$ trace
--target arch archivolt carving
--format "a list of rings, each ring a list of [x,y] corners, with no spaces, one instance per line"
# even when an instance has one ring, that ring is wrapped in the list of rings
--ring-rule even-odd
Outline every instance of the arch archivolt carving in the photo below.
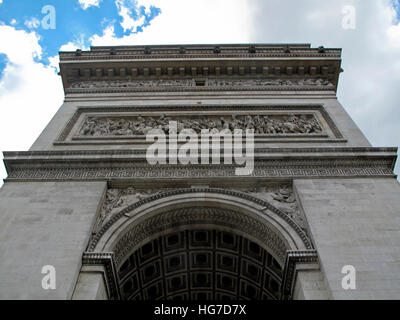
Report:
[[[278,209],[266,201],[245,192],[216,188],[190,188],[186,189],[176,189],[157,193],[127,206],[112,216],[99,228],[92,238],[89,247],[90,252],[113,252],[116,265],[119,266],[131,253],[139,248],[143,243],[173,230],[203,228],[211,228],[233,232],[247,237],[267,250],[283,265],[285,260],[286,252],[290,250],[307,250],[312,249],[312,245],[304,229],[300,226],[286,213]]]

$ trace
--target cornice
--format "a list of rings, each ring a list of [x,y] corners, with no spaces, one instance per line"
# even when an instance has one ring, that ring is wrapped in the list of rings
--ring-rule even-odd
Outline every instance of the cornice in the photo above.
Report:
[[[150,61],[157,60],[179,60],[204,58],[211,59],[245,59],[268,58],[319,58],[317,59],[326,58],[336,58],[340,59],[341,55],[341,51],[336,49],[327,51],[324,53],[319,53],[318,51],[304,50],[296,50],[289,53],[285,53],[280,50],[271,50],[252,54],[250,53],[235,53],[227,54],[229,53],[221,54],[208,53],[188,54],[161,54],[163,53],[149,55],[141,54],[134,54],[130,52],[119,52],[112,56],[109,52],[93,53],[88,53],[78,56],[77,56],[75,52],[60,52],[60,61],[66,63],[88,61],[103,61],[124,60],[129,61],[133,59]]]
[[[182,79],[212,77],[244,78],[255,77],[263,79],[271,77],[289,79],[295,79],[299,78],[312,79],[324,78],[332,83],[332,90],[336,90],[340,72],[341,54],[341,49],[311,48],[305,45],[239,45],[170,46],[104,47],[98,48],[92,47],[90,51],[60,52],[60,73],[63,80],[64,88],[67,93],[73,83],[85,81],[112,81],[168,79]],[[183,91],[178,86],[167,89],[160,87],[160,91]],[[301,86],[296,90],[317,90],[316,87]],[[98,93],[98,91],[88,90],[83,91],[75,90],[76,93]],[[126,89],[115,91],[115,88],[109,88],[111,92],[126,92]],[[222,90],[224,88],[207,88],[211,91]],[[281,87],[275,90],[285,90],[286,85]],[[255,90],[255,88],[248,87],[242,90]],[[204,87],[193,91],[203,91]],[[157,87],[149,90],[158,91]],[[270,86],[265,86],[268,91]],[[104,89],[100,92],[108,91]]]
[[[215,165],[169,165],[171,164],[153,166],[148,164],[145,158],[145,150],[109,150],[107,151],[56,151],[4,152],[4,161],[8,174],[6,181],[83,180],[137,179],[144,178],[148,179],[223,178],[238,178],[235,174],[236,165]],[[271,178],[319,177],[394,177],[393,168],[397,156],[395,148],[311,148],[307,149],[295,148],[263,148],[256,151],[254,167],[254,172],[248,177]]]
[[[137,155],[145,155],[147,150],[121,149],[117,149],[115,150],[77,150],[31,151],[3,151],[4,161],[15,160],[47,160],[53,159],[55,160],[72,158],[76,157],[81,158],[83,157],[89,159],[92,155],[92,158],[97,158],[102,157],[115,159],[120,156],[127,157]],[[398,148],[394,147],[321,147],[299,148],[294,148],[290,147],[286,148],[278,147],[280,148],[257,148],[256,151],[264,154],[281,156],[285,154],[288,155],[297,155],[308,154],[315,155],[323,153],[324,157],[330,154],[336,156],[353,156],[358,157],[363,156],[383,156],[396,157]]]
[[[120,59],[160,59],[164,58],[169,59],[192,59],[200,57],[207,57],[224,58],[229,57],[234,58],[277,57],[341,57],[341,49],[331,49],[321,47],[317,48],[311,48],[310,45],[280,44],[265,45],[261,44],[223,45],[193,45],[149,46],[121,46],[91,47],[91,51],[60,52],[60,62],[71,61],[78,61],[94,59],[103,59],[107,60]]]

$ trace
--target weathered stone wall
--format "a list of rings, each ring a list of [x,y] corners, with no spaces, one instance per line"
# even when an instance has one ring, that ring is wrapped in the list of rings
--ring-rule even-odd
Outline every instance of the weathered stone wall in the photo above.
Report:
[[[333,299],[400,299],[400,186],[395,178],[373,178],[371,179],[337,179],[295,180],[294,185],[309,225],[310,235],[313,240],[320,259],[321,268],[325,275],[327,285]],[[341,272],[344,265],[353,265],[356,270],[356,290],[343,290],[341,283],[344,276]]]
[[[105,188],[106,182],[23,182],[13,183],[9,182],[4,185],[0,191],[0,299],[71,299],[82,263],[82,253],[86,249],[99,205]],[[43,290],[41,284],[44,276],[41,272],[44,265],[53,265],[56,270],[56,290]]]
[[[83,266],[79,275],[74,292],[72,298],[74,300],[108,300],[108,292],[106,286],[106,281],[104,275],[104,268],[101,266]]]

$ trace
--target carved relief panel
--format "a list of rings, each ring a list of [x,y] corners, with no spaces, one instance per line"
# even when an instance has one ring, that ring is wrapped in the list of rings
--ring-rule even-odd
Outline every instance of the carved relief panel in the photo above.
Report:
[[[114,136],[145,136],[151,129],[160,129],[166,134],[168,134],[170,121],[177,121],[178,133],[184,129],[193,129],[196,133],[200,134],[202,129],[218,132],[225,129],[234,130],[239,129],[244,131],[248,129],[253,129],[255,134],[266,135],[289,134],[322,134],[323,130],[316,117],[315,114],[296,114],[292,114],[246,115],[223,115],[219,116],[215,115],[195,116],[170,116],[162,115],[158,117],[149,116],[143,117],[140,115],[134,117],[124,116],[126,117],[87,116],[81,128],[78,133],[79,136],[93,137]]]
[[[343,141],[343,137],[326,111],[320,106],[182,106],[180,107],[158,107],[154,108],[132,107],[94,108],[80,108],[70,121],[55,143],[94,143],[99,142],[103,144],[108,142],[113,143],[120,141],[126,143],[145,142],[146,134],[153,129],[161,129],[165,134],[169,134],[169,123],[172,121],[177,123],[177,133],[184,129],[193,129],[198,135],[203,130],[210,130],[210,133],[217,133],[227,129],[233,131],[240,128],[244,134],[247,129],[254,130],[256,141],[296,141],[303,140],[314,141],[338,140]]]
[[[214,91],[229,90],[320,90],[334,90],[335,87],[333,83],[327,79],[319,78],[285,79],[234,79],[212,78],[203,78],[203,80],[198,80],[194,79],[179,79],[127,80],[100,80],[80,81],[72,83],[66,92],[71,93],[112,92],[138,91],[136,92],[151,91],[165,91],[174,90],[172,91],[187,90],[191,91],[202,90]]]

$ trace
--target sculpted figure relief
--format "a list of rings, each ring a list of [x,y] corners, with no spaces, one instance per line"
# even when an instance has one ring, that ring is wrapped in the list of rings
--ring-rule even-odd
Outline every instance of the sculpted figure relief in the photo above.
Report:
[[[293,190],[289,185],[284,184],[277,187],[262,187],[256,188],[252,190],[246,191],[255,195],[260,198],[265,200],[281,211],[285,213],[303,229],[307,233],[306,223],[302,215],[299,210],[298,206]]]
[[[87,136],[127,136],[146,135],[150,129],[159,129],[163,130],[165,134],[169,134],[169,121],[177,121],[178,132],[184,129],[193,129],[196,133],[200,134],[202,129],[208,129],[212,133],[218,132],[224,129],[228,129],[232,131],[236,129],[240,129],[244,131],[247,129],[254,129],[254,134],[317,134],[322,132],[322,129],[314,115],[299,115],[291,114],[278,116],[256,115],[239,116],[237,115],[217,117],[212,118],[207,116],[187,118],[188,119],[180,118],[171,119],[171,118],[162,114],[159,118],[138,116],[130,118],[100,117],[93,116],[87,117],[78,135]]]
[[[127,206],[143,199],[157,193],[150,190],[138,190],[132,187],[122,189],[111,189],[107,190],[106,196],[101,210],[99,220],[100,224],[107,221],[112,215],[115,211],[122,207]]]
[[[116,88],[141,88],[174,87],[192,87],[196,86],[195,82],[191,79],[178,79],[174,80],[168,79],[160,79],[156,80],[114,80],[92,81],[86,81],[76,82],[71,85],[70,89],[93,89]],[[334,86],[329,80],[318,78],[320,79],[295,79],[291,80],[287,79],[237,79],[233,80],[219,79],[209,79],[207,85],[209,87],[241,87],[278,86],[296,86],[303,87],[301,86],[316,87],[329,87]]]
[[[166,87],[179,86],[192,86],[193,84],[191,79],[183,79],[181,80],[134,80],[136,81],[128,80],[114,80],[92,81],[88,81],[76,82],[71,85],[71,89],[86,89],[109,88],[129,88],[152,87]]]
[[[286,79],[257,79],[235,80],[215,79],[211,79],[208,81],[208,85],[217,87],[222,86],[229,86],[233,87],[238,86],[250,87],[263,86],[322,86],[320,87],[327,86],[334,86],[329,80],[318,78],[320,79],[296,79],[292,80]]]
[[[273,185],[257,187],[252,189],[245,188],[241,189],[234,189],[238,191],[248,193],[268,202],[276,208],[288,215],[291,219],[297,223],[302,229],[306,231],[306,225],[302,215],[300,213],[296,199],[294,195],[292,187],[286,184],[283,184],[279,186]],[[168,189],[138,189],[131,187],[128,188],[118,189],[109,189],[106,194],[106,195],[95,230],[98,230],[117,213],[124,208],[146,198],[164,191]]]

